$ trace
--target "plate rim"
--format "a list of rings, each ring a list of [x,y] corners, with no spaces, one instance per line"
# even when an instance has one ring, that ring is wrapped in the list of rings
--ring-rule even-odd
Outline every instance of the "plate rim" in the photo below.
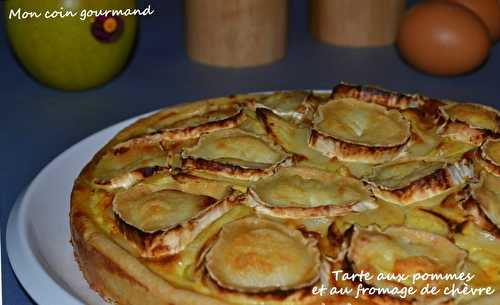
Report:
[[[104,137],[108,133],[112,133],[111,137],[115,136],[117,132],[141,118],[151,115],[161,110],[160,109],[135,116],[110,125],[88,136],[69,147],[59,154],[41,169],[37,174],[18,195],[9,213],[6,229],[6,250],[9,263],[16,277],[29,296],[39,305],[54,304],[54,301],[59,302],[63,302],[68,305],[84,305],[83,301],[72,294],[47,272],[43,263],[38,260],[31,249],[25,229],[26,223],[23,222],[23,216],[29,204],[34,188],[53,167],[76,152],[78,148],[88,145],[87,143],[100,137]],[[46,293],[41,293],[39,283],[44,283],[44,285],[49,291],[54,292],[58,291],[58,295],[52,296]]]

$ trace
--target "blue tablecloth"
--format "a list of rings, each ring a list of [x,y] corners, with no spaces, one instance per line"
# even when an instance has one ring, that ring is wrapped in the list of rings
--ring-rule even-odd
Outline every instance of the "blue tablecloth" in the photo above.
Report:
[[[0,218],[2,233],[2,271],[4,304],[24,305],[33,303],[16,279],[5,255],[5,229],[9,212],[18,194],[48,162],[68,147],[91,134],[123,119],[166,106],[187,101],[236,93],[282,89],[321,88],[330,88],[339,81],[367,84],[376,84],[392,89],[407,92],[417,92],[431,96],[466,101],[473,101],[500,107],[500,43],[493,47],[489,61],[476,72],[465,76],[449,78],[433,77],[421,74],[403,63],[394,47],[359,49],[337,48],[317,42],[308,33],[307,1],[301,0],[291,0],[290,5],[290,26],[288,55],[283,60],[268,66],[244,69],[220,69],[193,63],[187,57],[184,49],[182,1],[154,1],[149,2],[157,10],[153,17],[142,18],[138,44],[135,54],[126,70],[112,82],[100,88],[80,93],[59,92],[45,87],[32,80],[17,63],[8,48],[2,19],[0,24],[0,103],[2,108],[0,123],[1,157],[2,163],[0,171]]]

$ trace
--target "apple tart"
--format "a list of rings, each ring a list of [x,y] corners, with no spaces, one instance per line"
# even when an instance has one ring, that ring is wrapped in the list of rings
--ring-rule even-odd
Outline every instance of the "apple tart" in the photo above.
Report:
[[[330,92],[293,91],[233,96],[206,100],[164,109],[125,128],[97,153],[75,181],[71,199],[70,222],[75,258],[91,288],[112,304],[222,305],[226,304],[345,305],[435,305],[500,305],[500,239],[500,120],[497,110],[483,105],[434,99],[416,94],[404,94],[369,86],[360,86],[341,83]],[[401,288],[421,290],[430,285],[440,291],[434,294],[401,294]],[[442,279],[444,275],[470,274],[469,278]],[[462,293],[444,293],[451,286]],[[463,293],[468,290],[484,290],[482,294]],[[375,292],[357,294],[358,287]],[[363,273],[387,276],[362,278]],[[320,287],[328,287],[326,293],[318,293]],[[414,276],[427,275],[412,282]],[[395,287],[400,293],[389,293]],[[491,293],[483,293],[488,286]]]

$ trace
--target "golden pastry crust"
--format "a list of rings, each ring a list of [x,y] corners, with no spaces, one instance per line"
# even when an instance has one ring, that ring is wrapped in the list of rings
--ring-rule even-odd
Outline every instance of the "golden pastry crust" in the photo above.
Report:
[[[85,278],[88,282],[91,288],[98,292],[102,297],[117,304],[174,304],[206,304],[221,305],[229,303],[217,299],[202,295],[186,289],[177,288],[167,282],[145,266],[132,254],[118,244],[100,228],[93,218],[93,213],[89,208],[88,203],[92,201],[92,190],[93,173],[98,162],[106,152],[125,140],[132,137],[139,130],[147,130],[152,123],[165,117],[169,117],[183,111],[192,111],[208,102],[204,101],[163,111],[149,117],[141,119],[122,131],[95,155],[91,162],[84,168],[75,182],[71,197],[70,224],[75,257]],[[214,100],[215,104],[221,101]]]
[[[336,286],[330,272],[336,269],[375,268],[359,251],[375,246],[361,241],[359,232],[378,232],[378,237],[405,238],[423,244],[428,236],[457,253],[457,270],[470,267],[481,275],[481,285],[500,285],[500,279],[493,278],[497,256],[485,260],[482,253],[473,252],[478,242],[488,246],[487,255],[497,255],[491,251],[500,241],[498,227],[498,210],[494,204],[495,188],[479,174],[493,172],[488,166],[496,166],[496,156],[487,150],[493,146],[495,130],[487,130],[468,125],[466,129],[453,129],[461,120],[452,120],[436,110],[450,103],[415,95],[408,95],[367,87],[342,84],[336,87],[330,98],[372,104],[378,114],[402,127],[403,132],[397,140],[377,146],[375,142],[338,139],[315,129],[315,120],[329,99],[309,92],[283,92],[272,95],[245,95],[201,101],[169,108],[139,120],[119,133],[95,155],[76,180],[71,196],[70,225],[75,257],[88,284],[105,299],[115,304],[224,305],[278,305],[368,305],[411,304],[412,300],[404,300],[388,295],[373,295],[356,298],[352,295],[319,296],[312,293],[312,288],[321,284]],[[420,264],[453,267],[445,255],[433,256],[433,262],[404,260],[394,250],[397,270]],[[411,169],[398,168],[382,171],[389,162],[414,164]],[[301,274],[293,263],[298,260],[312,272]],[[237,137],[240,144],[232,148],[224,138]],[[242,270],[248,270],[232,280],[227,275]],[[486,304],[497,297],[474,300]],[[229,255],[231,266],[224,266],[225,255]],[[273,270],[279,272],[268,278],[262,277]],[[472,139],[468,129],[481,135]],[[488,238],[474,239],[478,232]],[[182,211],[182,215],[170,215],[171,211]],[[446,300],[442,304],[459,304],[452,300]],[[178,206],[184,200],[192,205]]]

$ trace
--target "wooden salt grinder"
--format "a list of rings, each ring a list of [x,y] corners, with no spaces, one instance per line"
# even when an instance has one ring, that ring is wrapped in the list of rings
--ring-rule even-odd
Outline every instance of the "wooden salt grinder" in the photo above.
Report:
[[[287,0],[185,0],[186,26],[186,35],[187,53],[191,59],[205,64],[223,67],[244,67],[268,64],[280,59],[285,56],[287,43]]]
[[[405,0],[311,0],[311,30],[313,34],[318,40],[335,45],[349,47],[371,47],[388,45],[394,43],[398,30],[399,24],[405,8]]]

